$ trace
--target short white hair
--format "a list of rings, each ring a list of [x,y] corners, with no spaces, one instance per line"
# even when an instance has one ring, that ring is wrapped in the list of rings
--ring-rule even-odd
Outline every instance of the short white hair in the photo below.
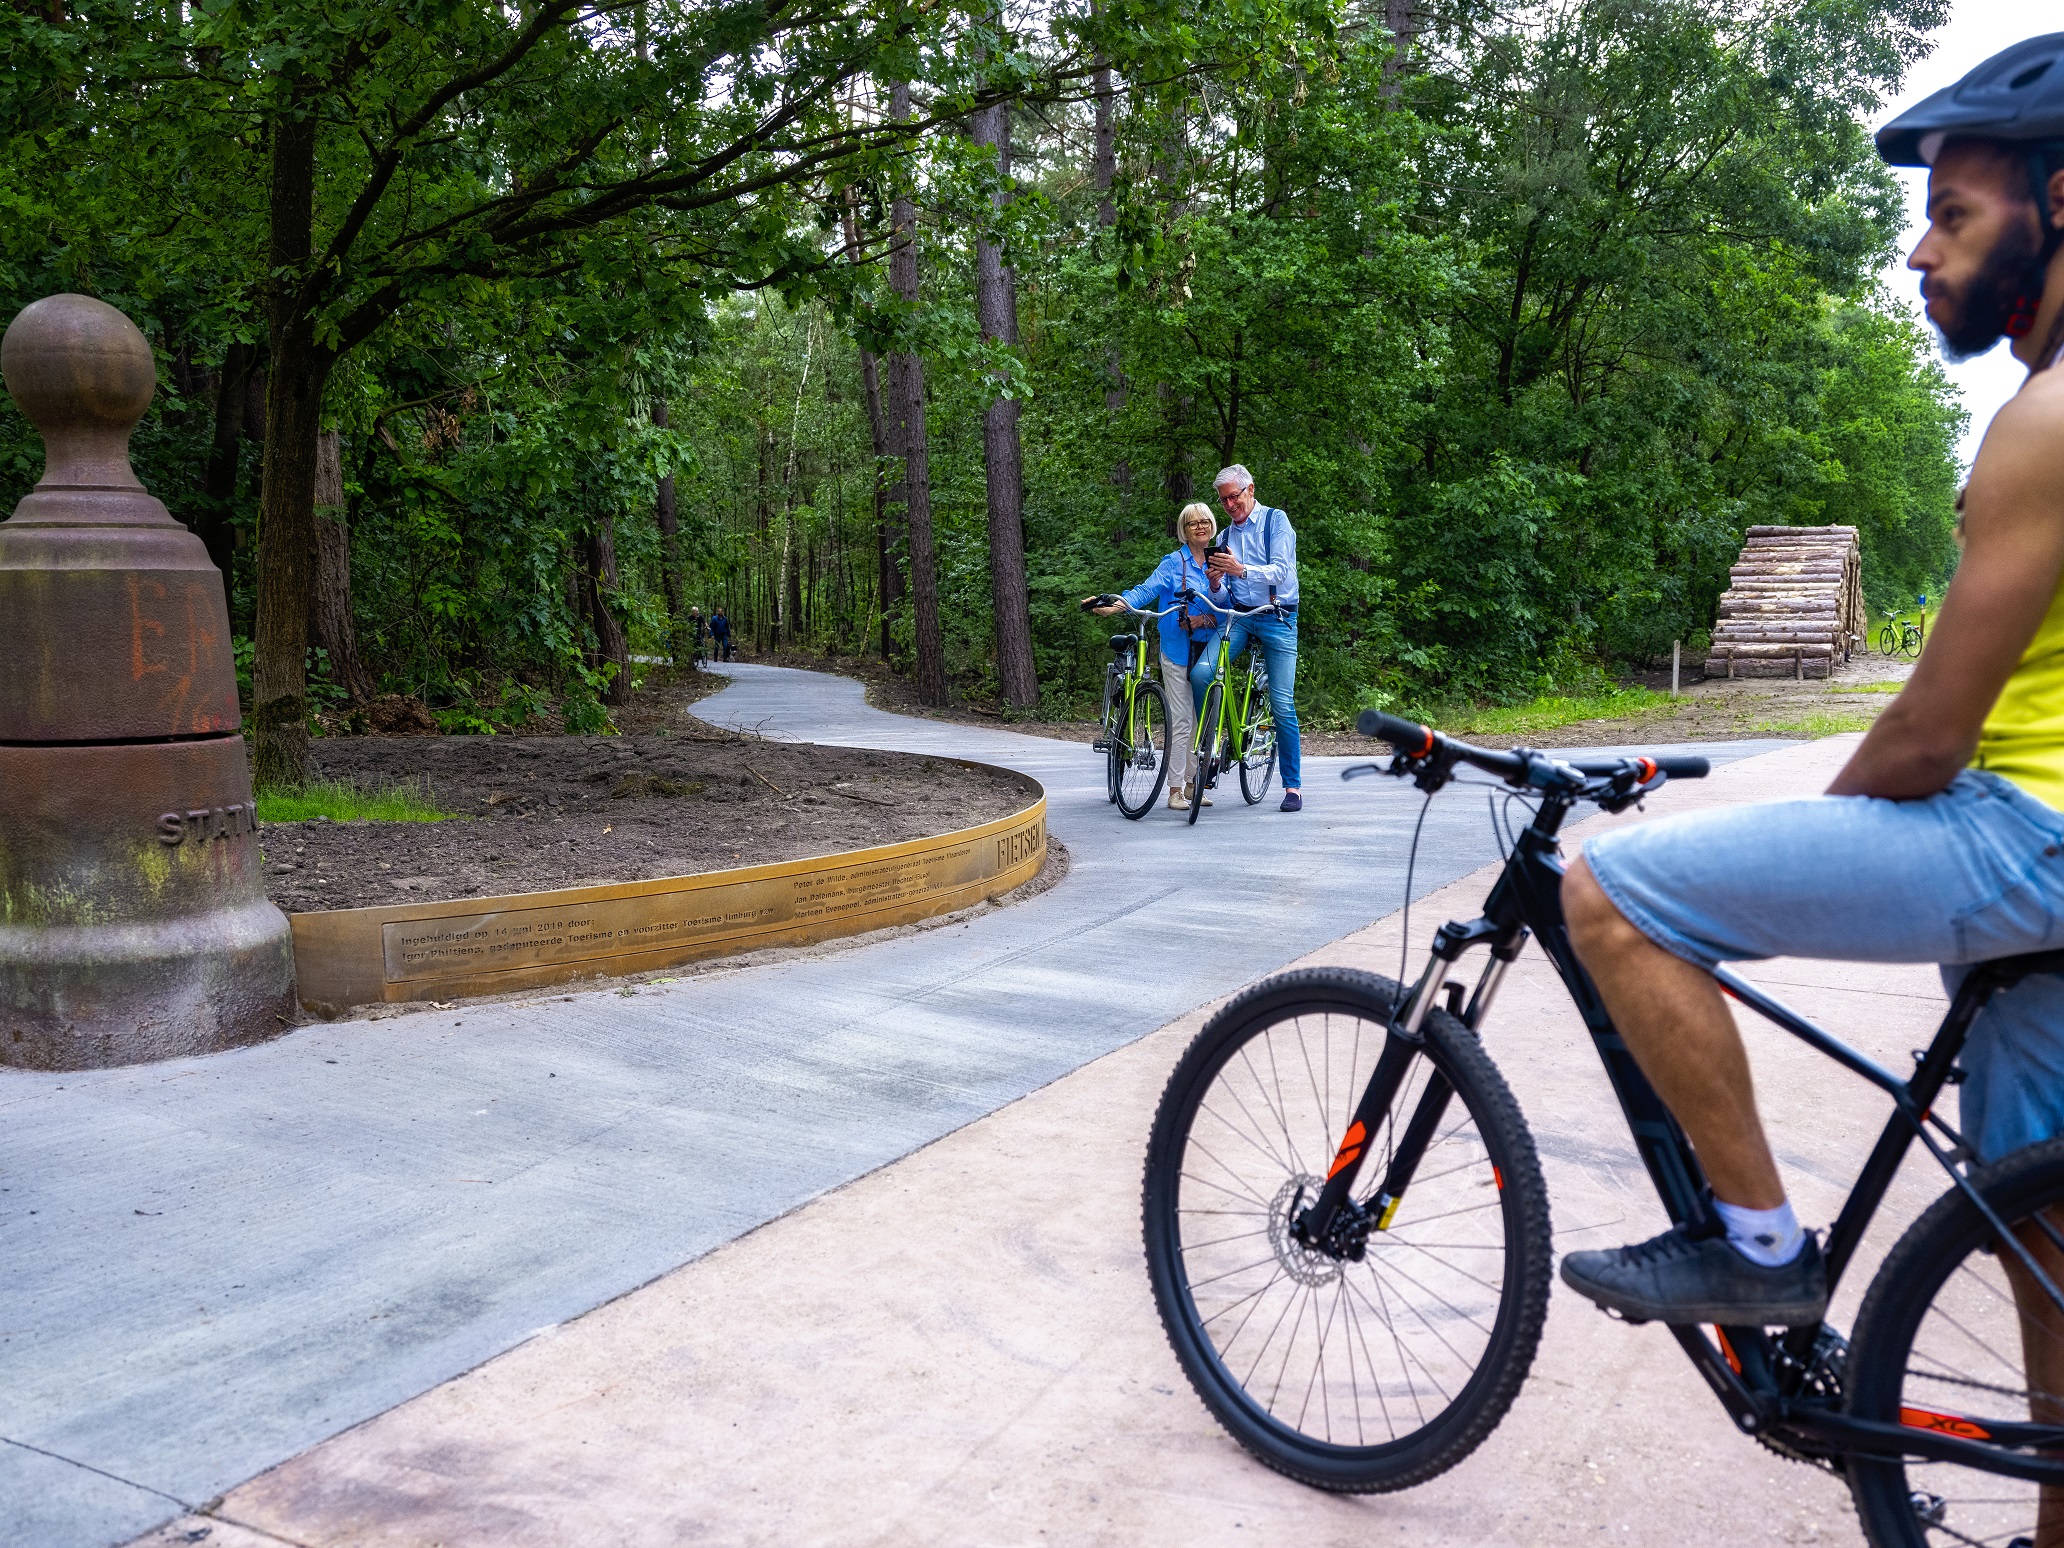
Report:
[[[1221,470],[1213,480],[1214,488],[1222,489],[1231,486],[1235,491],[1253,488],[1254,480],[1251,474],[1243,465],[1233,464]]]

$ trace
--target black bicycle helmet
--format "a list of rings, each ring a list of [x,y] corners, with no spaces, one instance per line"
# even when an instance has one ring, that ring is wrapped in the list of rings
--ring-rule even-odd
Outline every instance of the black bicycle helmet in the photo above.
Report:
[[[2064,31],[2024,40],[1987,60],[1954,85],[1932,95],[1886,124],[1874,137],[1881,156],[1892,165],[1930,166],[1947,138],[1965,136],[2037,147],[2064,143]]]

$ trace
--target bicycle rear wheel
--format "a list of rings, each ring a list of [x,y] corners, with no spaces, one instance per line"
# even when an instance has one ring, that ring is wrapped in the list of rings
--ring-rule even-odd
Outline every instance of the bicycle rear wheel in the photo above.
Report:
[[[1400,1138],[1427,1099],[1433,1139],[1389,1221],[1372,1230],[1360,1261],[1301,1246],[1290,1230],[1303,1204],[1314,1200],[1387,1040],[1389,1019],[1404,993],[1393,981],[1345,969],[1312,969],[1283,974],[1243,993],[1210,1020],[1175,1068],[1157,1111],[1144,1169],[1143,1221],[1150,1278],[1165,1332],[1188,1379],[1227,1431],[1262,1462],[1309,1485],[1343,1493],[1410,1487],[1457,1464],[1499,1423],[1526,1375],[1540,1337],[1549,1291],[1550,1239],[1546,1194],[1534,1146],[1513,1096],[1472,1032],[1443,1011],[1427,1016],[1422,1047],[1368,1146],[1353,1198],[1368,1209]]]
[[[1160,684],[1146,680],[1136,687],[1129,715],[1122,710],[1119,733],[1113,735],[1113,747],[1119,750],[1117,805],[1127,818],[1137,820],[1152,808],[1168,775],[1168,713],[1164,694]]]
[[[1116,666],[1109,666],[1105,680],[1101,713],[1102,741],[1106,756],[1107,772],[1107,801],[1115,803],[1119,795],[1122,758],[1120,747],[1120,728],[1115,710],[1123,705],[1123,679]]]
[[[2059,1454],[2064,1431],[2033,1437],[2028,1425],[2064,1426],[2064,1319],[1960,1190],[1945,1194],[1911,1226],[1887,1256],[1862,1305],[1847,1362],[1848,1412],[1855,1417],[1988,1441],[2015,1455]],[[2064,1488],[2049,1488],[1950,1462],[1852,1458],[1848,1468],[1850,1486],[1866,1536],[1876,1548],[1945,1548],[1949,1544],[2055,1542],[2064,1534]],[[2059,1286],[2064,1289],[2064,1140],[2053,1140],[2015,1153],[1971,1176],[1974,1187]]]
[[[1257,684],[1251,709],[1246,748],[1240,760],[1240,784],[1243,797],[1249,805],[1260,803],[1269,792],[1275,776],[1277,757],[1277,739],[1272,707],[1267,698],[1264,684]]]

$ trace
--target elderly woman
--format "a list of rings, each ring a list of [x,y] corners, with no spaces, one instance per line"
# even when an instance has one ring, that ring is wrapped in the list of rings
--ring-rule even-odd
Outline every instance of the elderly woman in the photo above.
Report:
[[[1185,593],[1208,594],[1222,607],[1230,606],[1226,583],[1206,567],[1205,552],[1218,534],[1216,520],[1208,506],[1195,502],[1183,508],[1177,522],[1180,544],[1162,559],[1145,582],[1122,593],[1123,603],[1091,609],[1104,616],[1129,608],[1158,614],[1162,681],[1169,712],[1169,807],[1185,811],[1192,799],[1205,799],[1194,787],[1192,748],[1196,708],[1215,671],[1215,654],[1221,617],[1198,601],[1184,601]]]

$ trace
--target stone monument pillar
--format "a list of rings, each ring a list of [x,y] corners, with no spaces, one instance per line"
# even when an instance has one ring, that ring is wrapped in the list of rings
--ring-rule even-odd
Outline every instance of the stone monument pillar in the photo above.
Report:
[[[0,528],[0,1063],[47,1071],[112,1066],[216,1050],[273,1037],[285,1029],[294,1004],[290,926],[261,888],[256,812],[240,720],[224,584],[200,541],[140,485],[128,461],[128,438],[155,391],[154,359],[140,330],[117,309],[85,296],[53,295],[23,309],[0,340],[0,372],[15,403],[43,435],[45,474]]]

